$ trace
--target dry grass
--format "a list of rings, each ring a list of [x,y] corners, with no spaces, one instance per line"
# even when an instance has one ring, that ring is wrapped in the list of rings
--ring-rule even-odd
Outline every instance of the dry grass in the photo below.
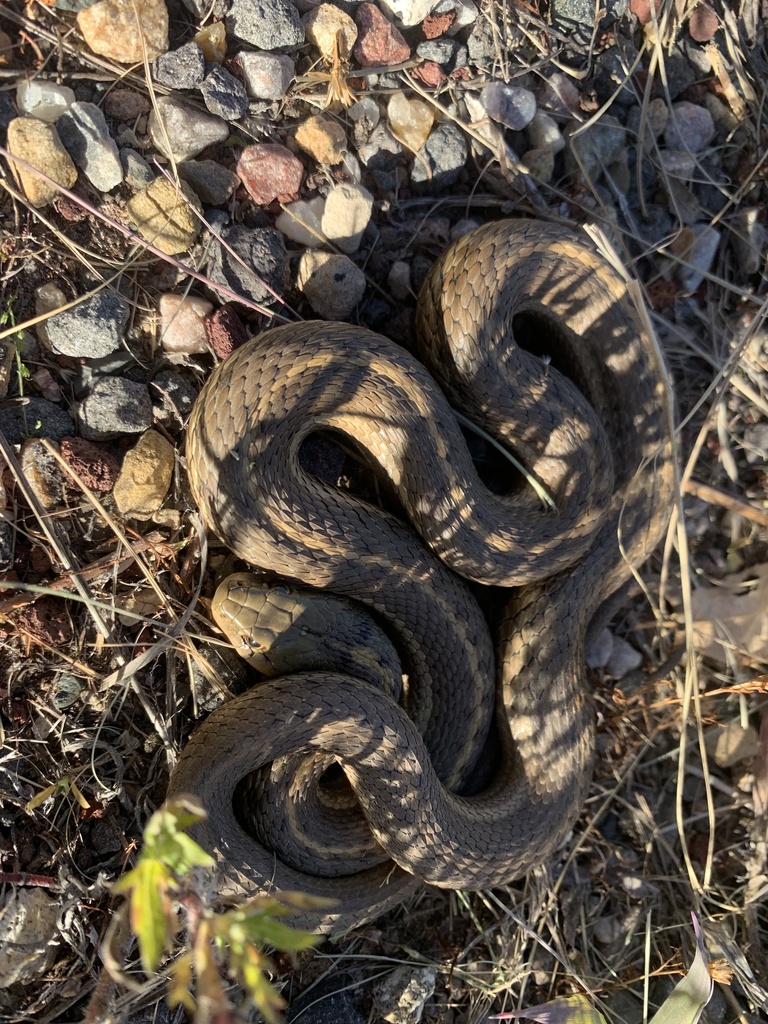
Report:
[[[766,50],[749,42],[757,6],[748,1],[726,20],[712,51],[720,92],[735,121],[716,155],[739,176],[716,186],[728,199],[710,223],[724,234],[715,264],[693,296],[674,284],[688,263],[689,239],[682,221],[661,244],[648,245],[622,191],[609,179],[545,187],[533,178],[492,124],[468,126],[454,111],[450,90],[434,99],[404,68],[401,81],[460,124],[474,146],[475,179],[466,196],[401,201],[390,209],[415,236],[414,219],[456,209],[486,217],[499,210],[592,222],[603,231],[640,287],[675,383],[681,484],[678,511],[664,549],[645,571],[614,630],[644,653],[644,667],[618,684],[594,677],[601,759],[584,815],[553,863],[508,889],[482,895],[425,891],[375,925],[323,947],[283,974],[284,991],[347,1012],[332,988],[346,989],[360,1013],[370,1010],[370,983],[401,963],[437,967],[437,989],[423,1019],[433,1024],[478,1023],[495,1013],[582,989],[594,996],[609,1021],[642,1021],[691,957],[690,913],[697,912],[709,942],[736,970],[733,986],[716,986],[723,1021],[757,1022],[768,1009],[768,780],[765,664],[733,644],[720,664],[698,654],[691,595],[698,586],[766,561],[766,473],[745,460],[744,429],[768,417],[765,274],[744,276],[732,243],[744,229],[741,210],[763,202]],[[163,798],[166,778],[190,724],[181,713],[190,692],[202,704],[242,675],[210,628],[201,594],[207,582],[204,536],[190,509],[181,462],[164,523],[129,528],[79,480],[60,507],[44,510],[28,487],[10,448],[4,445],[5,521],[11,525],[17,564],[42,566],[36,584],[0,589],[2,740],[0,786],[5,885],[41,886],[57,900],[63,943],[45,980],[23,994],[0,991],[0,1021],[76,1021],[93,992],[92,1015],[112,1004],[113,1019],[136,1020],[163,995],[161,979],[118,994],[100,974],[99,946],[112,908],[107,882],[130,863],[146,819]],[[153,316],[158,253],[121,224],[117,205],[92,203],[84,227],[31,209],[6,172],[0,183],[2,307],[30,329],[49,315],[34,312],[33,289],[53,279],[75,303],[85,279],[95,291],[121,276],[132,303],[131,346],[139,364],[151,365],[159,346]],[[31,76],[59,69],[65,82],[81,76],[147,91],[146,69],[127,70],[82,51],[68,17],[11,1],[3,17],[25,42],[18,58]],[[507,79],[569,67],[559,37],[529,5],[494,2],[483,6],[497,49],[492,73]],[[633,89],[644,125],[653,87],[671,107],[665,67],[687,7],[669,2],[646,32],[645,46],[616,87]],[[732,722],[757,731],[757,756],[724,768],[713,759],[712,737]],[[62,616],[62,643],[44,642],[25,614],[42,593]],[[31,368],[36,382],[49,373],[70,398],[74,369],[44,362]],[[194,250],[188,265],[172,260],[163,288],[186,275],[200,279]],[[605,103],[582,113],[581,133],[606,115]],[[58,793],[30,812],[27,801],[58,783]],[[642,157],[666,174],[655,141]],[[19,73],[0,68],[0,88]],[[228,558],[216,551],[215,570],[221,572]],[[595,33],[592,49],[609,45]],[[706,163],[695,177],[712,179]],[[190,370],[201,381],[203,364]]]

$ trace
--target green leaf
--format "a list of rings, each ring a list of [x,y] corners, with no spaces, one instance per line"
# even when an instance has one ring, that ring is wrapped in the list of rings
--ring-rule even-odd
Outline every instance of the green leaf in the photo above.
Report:
[[[533,1008],[505,1012],[490,1018],[495,1020],[524,1019],[532,1020],[544,1024],[606,1024],[605,1018],[591,1005],[585,996],[580,994],[569,997],[560,998]]]
[[[693,924],[697,947],[695,958],[687,974],[678,984],[653,1017],[650,1024],[697,1024],[704,1009],[711,997],[714,983],[708,968],[709,958],[705,947],[696,915],[692,914]]]
[[[156,859],[144,858],[132,872],[130,912],[131,926],[137,938],[142,965],[146,973],[153,973],[158,967],[165,952],[170,947],[171,935],[170,923],[171,907],[168,895],[168,886],[171,879],[165,866]]]

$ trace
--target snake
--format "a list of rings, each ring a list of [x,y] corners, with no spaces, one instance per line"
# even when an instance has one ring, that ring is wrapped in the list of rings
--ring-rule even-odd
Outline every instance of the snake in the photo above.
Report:
[[[672,397],[663,359],[627,277],[584,231],[543,221],[516,219],[489,222],[462,235],[436,260],[419,293],[416,315],[417,355],[391,339],[357,325],[320,321],[283,324],[253,337],[216,367],[198,397],[188,425],[186,461],[192,495],[208,528],[239,558],[281,580],[272,597],[246,578],[224,583],[213,609],[234,645],[248,656],[266,650],[274,621],[292,622],[311,650],[315,637],[346,634],[339,622],[358,608],[397,650],[380,656],[373,676],[357,669],[378,642],[354,623],[347,630],[359,655],[338,661],[276,660],[269,678],[226,702],[193,731],[170,775],[169,796],[193,795],[207,814],[192,833],[218,864],[218,889],[223,899],[301,892],[311,897],[292,920],[321,933],[345,931],[375,918],[422,885],[473,891],[506,885],[550,861],[580,816],[594,772],[596,725],[585,655],[587,637],[668,528],[675,492]],[[303,442],[319,432],[339,438],[378,476],[391,501],[371,502],[310,472],[299,457]],[[457,412],[511,453],[522,467],[502,488],[484,483],[473,460]],[[346,824],[335,831],[331,809],[315,798],[331,765],[340,765],[340,815],[357,815],[369,836],[368,848],[345,865]],[[311,610],[312,595],[342,603]],[[543,505],[530,480],[535,480],[551,499]],[[256,780],[248,814],[249,780]]]

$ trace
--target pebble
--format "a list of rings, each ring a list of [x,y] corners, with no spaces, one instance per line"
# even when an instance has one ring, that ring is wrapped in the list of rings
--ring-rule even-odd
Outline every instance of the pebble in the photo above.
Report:
[[[532,149],[540,149],[551,150],[554,155],[565,148],[565,140],[557,123],[552,116],[544,111],[538,110],[525,129],[527,138]]]
[[[72,469],[89,489],[104,493],[112,490],[119,471],[119,464],[113,456],[98,446],[80,437],[65,437],[61,439],[60,450],[63,461]]]
[[[98,191],[107,193],[123,181],[123,172],[117,147],[109,131],[105,117],[100,108],[90,102],[76,102],[58,119],[57,130],[64,145],[75,163]]]
[[[664,140],[668,148],[698,153],[707,147],[715,136],[715,125],[711,114],[706,107],[683,101],[672,105],[670,118],[664,132]]]
[[[468,157],[468,148],[463,132],[452,122],[446,121],[433,130],[414,162],[411,171],[411,179],[414,185],[422,186],[439,191],[449,187],[455,183],[464,167]]]
[[[276,143],[257,143],[243,148],[237,166],[237,174],[254,201],[260,205],[266,205],[281,196],[292,197],[299,192],[304,172],[304,168],[300,160],[283,145]]]
[[[338,53],[341,59],[348,60],[358,37],[358,30],[352,18],[346,13],[330,3],[323,3],[303,16],[306,38],[317,46],[324,59],[332,59],[338,46]]]
[[[3,894],[0,910],[0,932],[4,936],[0,955],[0,988],[6,989],[13,985],[27,985],[38,979],[51,968],[56,959],[60,940],[58,918],[61,908],[59,904],[51,900],[41,888],[14,886],[7,886]]]
[[[538,94],[538,105],[558,117],[570,120],[573,115],[579,112],[580,106],[580,94],[572,78],[566,74],[558,71],[549,76],[545,81]]]
[[[604,169],[622,155],[626,157],[628,141],[626,129],[613,115],[604,115],[600,120],[587,128],[571,135],[570,146],[566,151],[566,169],[571,173],[583,176],[586,181],[596,181],[601,177]]]
[[[297,129],[295,135],[296,143],[306,152],[321,164],[331,165],[338,164],[342,159],[347,148],[347,139],[342,125],[327,115],[318,114],[308,117]]]
[[[431,14],[438,17],[445,14],[452,14],[454,19],[451,25],[445,30],[445,34],[452,36],[456,34],[466,27],[474,23],[478,17],[478,8],[472,0],[442,0],[437,5],[432,7]]]
[[[373,98],[364,96],[347,109],[347,115],[355,126],[359,126],[359,130],[364,134],[366,141],[370,134],[379,123],[381,114],[379,106]]]
[[[121,377],[103,376],[96,381],[89,395],[80,403],[77,413],[81,436],[93,441],[103,441],[121,437],[126,434],[142,433],[152,425],[152,405],[148,389],[145,385]],[[72,435],[75,430],[69,429],[65,435]]]
[[[551,182],[554,175],[555,165],[555,151],[549,148],[535,148],[526,151],[522,158],[522,162],[530,175],[538,181],[545,184]]]
[[[20,114],[26,114],[51,123],[55,122],[75,101],[75,94],[71,88],[54,84],[38,78],[30,81],[23,80],[18,83],[16,90],[16,104]]]
[[[287,205],[276,218],[275,223],[276,228],[288,238],[300,244],[314,248],[323,244],[325,240],[321,225],[325,203],[325,198],[320,195],[310,200],[301,200]]]
[[[44,173],[64,187],[71,188],[77,180],[77,170],[53,125],[36,118],[22,117],[13,119],[8,126],[7,139],[7,148],[12,155],[17,156]],[[55,184],[50,184],[32,172],[21,166],[12,164],[12,169],[30,203],[37,208],[45,207],[60,193]]]
[[[682,181],[690,181],[697,165],[696,158],[690,153],[680,150],[661,150],[658,154],[659,161],[668,176],[676,178]]]
[[[144,190],[154,179],[155,173],[139,152],[129,147],[120,150],[120,159],[125,182],[135,191]]]
[[[253,98],[269,100],[280,100],[285,96],[295,73],[295,66],[293,60],[285,54],[274,54],[263,52],[240,51],[236,59],[241,68],[247,93]]]
[[[394,137],[412,152],[417,153],[426,142],[434,121],[434,111],[432,106],[423,100],[413,97],[407,97],[403,92],[397,92],[390,99],[387,106],[387,114],[389,126]]]
[[[434,6],[435,0],[382,0],[382,5],[392,17],[401,25],[408,27],[419,24],[430,14]]]
[[[410,264],[404,261],[396,261],[392,266],[389,272],[387,280],[388,287],[393,297],[399,301],[403,301],[407,299],[412,295],[411,284],[411,271]]]
[[[655,142],[665,130],[669,116],[669,111],[666,101],[659,97],[649,102],[646,109],[645,132],[643,142],[643,149],[647,154],[653,150]],[[627,127],[629,131],[635,133],[639,139],[641,124],[641,109],[638,105],[630,109],[627,120]]]
[[[736,254],[741,271],[747,275],[752,275],[757,273],[763,265],[768,244],[768,233],[765,226],[761,221],[759,207],[742,207],[735,213],[731,226],[734,250]]]
[[[175,461],[174,447],[157,431],[150,429],[144,433],[135,446],[125,454],[120,472],[114,486],[113,493],[116,505],[123,516],[146,520],[160,508],[167,495],[171,483]]]
[[[238,176],[218,162],[213,160],[204,160],[200,161],[187,161],[177,164],[177,171],[180,178],[189,184],[203,204],[210,206],[220,206],[228,201],[239,183]]]
[[[394,167],[398,155],[403,151],[400,143],[394,136],[386,124],[380,123],[372,132],[367,143],[358,147],[358,155],[361,161],[373,171],[386,171]]]
[[[157,83],[173,89],[195,89],[199,87],[205,77],[205,59],[199,46],[195,42],[191,41],[176,49],[163,54],[154,62],[152,69],[152,77]]]
[[[234,303],[229,302],[216,309],[206,322],[209,344],[218,358],[223,360],[248,340],[248,334],[244,324],[236,312]]]
[[[613,648],[614,638],[610,630],[606,627],[595,637],[591,638],[590,643],[587,649],[585,658],[587,666],[593,669],[604,669],[610,659]]]
[[[60,505],[64,498],[64,479],[55,456],[49,451],[40,439],[30,438],[22,443],[19,458],[19,464],[23,476],[44,509],[48,510]]]
[[[694,292],[704,280],[704,275],[710,270],[718,250],[721,238],[721,232],[707,224],[698,225],[692,229],[695,236],[691,245],[684,257],[686,265],[680,265],[676,273],[681,286],[686,292]]]
[[[151,110],[151,104],[148,98],[141,94],[130,89],[117,88],[107,93],[104,100],[104,109],[107,115],[115,120],[126,121],[132,121]]]
[[[48,343],[54,353],[75,358],[95,359],[105,357],[120,347],[129,316],[129,306],[119,293],[103,288],[98,293],[69,309],[50,317],[46,322]]]
[[[152,142],[165,157],[171,157],[178,162],[192,158],[209,146],[225,140],[229,134],[229,129],[225,121],[218,117],[199,111],[172,97],[158,97],[156,107],[149,116],[148,131]],[[166,146],[166,133],[170,147],[170,152]],[[160,121],[165,129],[163,133]]]
[[[300,46],[304,41],[304,28],[297,9],[289,0],[262,0],[257,4],[250,0],[233,0],[226,18],[226,26],[229,33],[241,41],[263,50],[291,50]]]
[[[605,667],[606,674],[616,680],[620,680],[640,667],[643,661],[643,655],[634,647],[621,637],[614,636],[610,655]]]
[[[226,24],[222,21],[210,23],[194,35],[192,41],[200,48],[206,61],[216,63],[221,63],[225,60],[227,45],[227,35]],[[209,16],[211,11],[209,6],[205,11],[205,16]]]
[[[63,599],[45,596],[40,598],[31,606],[21,609],[16,618],[19,627],[36,639],[49,646],[59,647],[68,643],[72,637],[72,626],[66,603]]]
[[[297,277],[297,286],[303,293],[315,313],[327,320],[344,320],[349,317],[365,293],[366,282],[364,274],[347,256],[313,251],[303,253],[299,262]]]
[[[743,447],[747,463],[751,465],[758,465],[768,461],[768,421],[747,426],[743,436]]]
[[[376,985],[373,996],[376,1015],[390,1024],[417,1024],[421,1020],[426,1002],[434,994],[437,974],[436,968],[432,966],[422,967],[403,964],[395,969]]]
[[[200,354],[208,351],[208,341],[205,320],[214,308],[212,303],[201,297],[166,293],[160,296],[158,304],[160,319],[160,342],[164,351],[168,353]]]
[[[354,59],[364,67],[388,66],[398,64],[410,58],[410,48],[400,32],[372,3],[364,2],[359,4],[355,18],[360,33],[353,49]]]
[[[705,742],[707,750],[721,768],[729,768],[741,763],[752,762],[758,754],[759,742],[757,730],[751,725],[744,727],[739,720],[734,720],[723,727],[715,726],[705,734]]]
[[[373,208],[373,197],[362,185],[340,184],[331,189],[327,195],[321,223],[322,231],[326,238],[344,253],[355,253],[359,247],[361,240],[370,220]]]
[[[8,400],[0,411],[0,430],[11,445],[19,445],[27,437],[44,437],[56,441],[75,432],[75,426],[70,416],[58,406],[42,398],[35,396],[25,396],[24,398]]]
[[[250,228],[238,224],[226,227],[220,233],[222,240],[240,258],[240,262],[222,245],[216,244],[209,259],[207,271],[213,285],[223,286],[258,303],[271,304],[275,299],[266,286],[281,295],[285,289],[287,282],[287,255],[283,236],[276,230],[269,228]]]
[[[432,61],[423,61],[419,66],[413,69],[413,76],[429,88],[436,88],[443,84],[447,79],[447,75],[439,65]]]
[[[47,282],[35,289],[35,316],[40,317],[57,310],[68,302],[67,297],[61,289],[52,282]],[[45,347],[50,349],[46,320],[41,320],[35,327],[38,338]]]
[[[193,211],[202,212],[200,201],[188,184],[182,181],[178,187],[172,182],[163,177],[155,180],[126,203],[126,210],[135,223],[138,232],[147,241],[168,255],[173,255],[187,251],[197,237],[202,223]]]
[[[508,85],[500,81],[493,81],[484,87],[480,95],[480,100],[486,112],[491,119],[517,131],[524,129],[532,120],[537,111],[536,98],[530,90],[518,86]]]
[[[142,63],[145,55],[150,62],[168,50],[168,13],[164,0],[100,0],[92,6],[78,12],[77,22],[86,43],[92,51],[120,63],[129,64]]]
[[[186,422],[191,412],[197,396],[195,388],[175,371],[166,369],[157,373],[150,385],[150,391],[153,397],[155,420],[164,423],[170,430],[177,431]]]
[[[210,112],[226,121],[237,121],[247,113],[249,104],[245,86],[220,64],[212,64],[200,88],[205,105]]]
[[[494,65],[496,46],[490,19],[482,18],[474,23],[466,41],[470,63],[480,70],[490,72]]]
[[[417,46],[417,55],[426,61],[430,61],[439,65],[449,74],[459,68],[466,67],[469,59],[467,47],[452,39],[427,40]]]

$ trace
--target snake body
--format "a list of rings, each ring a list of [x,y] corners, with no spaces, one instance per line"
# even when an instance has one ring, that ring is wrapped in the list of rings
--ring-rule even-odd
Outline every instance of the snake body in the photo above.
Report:
[[[595,725],[585,681],[584,648],[587,629],[596,612],[656,546],[668,521],[673,491],[669,398],[663,363],[628,297],[626,283],[583,236],[556,226],[524,220],[489,224],[462,237],[435,264],[420,295],[417,319],[422,364],[392,341],[360,328],[334,323],[298,323],[270,330],[245,344],[215,370],[196,403],[188,429],[187,462],[192,491],[207,524],[239,557],[290,579],[366,604],[396,638],[409,686],[398,704],[392,695],[335,668],[287,675],[259,685],[215,711],[189,740],[171,777],[170,793],[192,792],[209,812],[195,836],[221,863],[223,894],[298,890],[337,900],[335,908],[306,911],[303,925],[340,931],[377,915],[421,881],[444,887],[476,889],[509,882],[545,860],[578,816],[591,778]],[[384,862],[324,870],[321,835],[316,864],[293,866],[281,857],[280,837],[248,836],[234,813],[232,795],[241,778],[310,757],[340,761]],[[301,441],[319,429],[348,437],[390,485],[413,527],[312,477],[299,466]],[[499,497],[480,483],[451,405],[508,446],[551,494],[557,511],[545,510],[526,486]],[[462,579],[513,588],[505,597],[495,648],[476,600]],[[474,796],[461,795],[484,748],[494,714],[499,764],[489,785]],[[250,629],[247,606],[232,614],[234,638]],[[292,832],[293,812],[288,806],[274,827]]]

